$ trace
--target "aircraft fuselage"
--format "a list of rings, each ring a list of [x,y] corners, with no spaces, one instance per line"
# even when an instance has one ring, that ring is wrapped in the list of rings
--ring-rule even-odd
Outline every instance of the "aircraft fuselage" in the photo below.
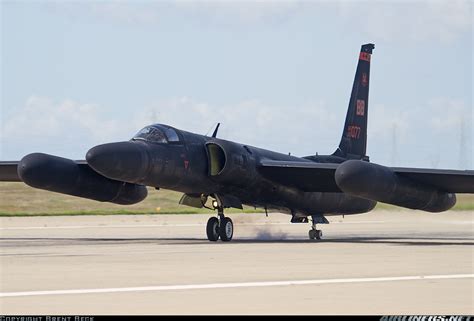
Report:
[[[259,173],[258,166],[262,160],[292,161],[299,162],[313,162],[306,159],[262,149],[247,145],[179,130],[175,130],[179,137],[179,142],[164,144],[154,143],[138,139],[124,142],[99,145],[90,150],[87,156],[88,164],[99,173],[111,179],[177,191],[196,197],[200,195],[211,195],[221,200],[225,207],[237,207],[242,204],[270,209],[274,209],[298,216],[338,214],[354,214],[371,211],[377,202],[351,196],[343,193],[319,192],[306,192],[268,180]]]

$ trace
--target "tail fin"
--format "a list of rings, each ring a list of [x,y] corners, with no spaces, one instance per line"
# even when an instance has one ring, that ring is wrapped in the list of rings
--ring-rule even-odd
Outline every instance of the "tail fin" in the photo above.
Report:
[[[369,87],[370,67],[371,54],[374,48],[374,44],[363,44],[361,49],[350,99],[342,137],[338,148],[333,155],[350,159],[366,159],[367,132],[368,100]]]

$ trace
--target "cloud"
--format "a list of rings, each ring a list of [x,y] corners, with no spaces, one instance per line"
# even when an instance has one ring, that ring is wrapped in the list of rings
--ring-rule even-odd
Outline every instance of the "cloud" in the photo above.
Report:
[[[337,121],[333,114],[328,111],[328,107],[321,101],[308,103],[298,106],[282,106],[271,105],[258,100],[248,100],[230,104],[212,105],[206,102],[196,101],[188,97],[181,97],[156,102],[147,107],[145,111],[138,118],[138,124],[144,125],[152,121],[171,124],[179,128],[203,134],[212,132],[213,126],[220,121],[219,137],[256,146],[263,146],[286,153],[290,152],[298,154],[316,152],[314,143],[317,139],[319,133],[323,133],[324,126],[336,125],[342,132],[342,120]],[[333,145],[337,142],[333,141]]]
[[[202,134],[211,133],[215,123],[222,122],[218,137],[284,153],[290,152],[298,156],[333,153],[339,142],[347,107],[336,107],[323,101],[309,102],[297,106],[283,105],[274,105],[258,100],[249,100],[230,104],[214,105],[187,97],[180,97],[149,104],[136,120],[136,126],[141,127],[151,122],[167,123],[181,129]],[[373,161],[388,165],[398,166],[472,168],[473,115],[471,107],[464,101],[451,98],[436,98],[415,106],[409,102],[401,106],[397,106],[376,102],[369,107],[368,152]]]
[[[453,1],[389,1],[379,2],[369,1],[365,2],[359,1],[342,1],[338,3],[340,16],[347,20],[348,24],[367,34],[375,40],[396,41],[406,40],[414,41],[435,40],[444,43],[450,43],[460,35],[472,32],[472,2],[464,0],[455,0]]]
[[[301,13],[305,5],[305,1],[283,1],[261,0],[259,1],[175,1],[176,8],[186,14],[192,15],[196,19],[202,20],[202,18],[206,19],[210,22],[222,25],[232,25],[236,24],[245,25],[252,25],[264,23],[281,23],[293,18],[296,14]]]
[[[311,14],[316,21],[326,22],[329,16],[334,27],[344,26],[350,30],[354,30],[374,40],[413,42],[433,40],[448,44],[463,34],[472,33],[472,2],[467,0],[439,1],[336,1],[251,1],[140,1],[70,2],[50,2],[44,5],[49,11],[71,16],[77,19],[91,19],[104,23],[123,24],[137,26],[157,25],[165,29],[168,22],[184,19],[185,23],[196,23],[200,26],[249,28],[261,25],[283,24],[300,19],[305,15]]]
[[[416,166],[420,167],[435,166],[440,166],[465,169],[472,168],[473,120],[473,108],[461,100],[450,98],[437,98],[432,99],[421,105],[413,105],[409,102],[403,105],[395,107],[388,104],[374,104],[370,107],[368,139],[368,152],[373,156],[372,160],[390,165],[401,166]]]
[[[64,2],[60,1],[50,2],[43,6],[51,12],[68,15],[78,19],[92,19],[104,22],[131,25],[159,25],[171,17],[176,16],[202,24],[237,25],[243,26],[249,24],[271,23],[285,21],[298,11],[304,2],[299,1],[185,1],[175,0],[177,1],[115,1],[93,2]]]
[[[154,2],[149,2],[105,1],[86,1],[82,2],[68,1],[51,1],[41,4],[43,8],[52,13],[60,15],[65,15],[74,19],[81,20],[85,19],[88,20],[100,21],[102,23],[115,23],[129,25],[148,25],[160,23],[167,7],[166,3]]]
[[[224,139],[232,140],[256,146],[261,146],[286,153],[301,154],[306,152],[311,154],[315,152],[316,141],[323,142],[324,138],[317,139],[318,134],[324,131],[324,126],[334,124],[342,130],[342,120],[333,116],[323,102],[310,103],[300,106],[274,106],[258,100],[252,100],[220,105],[214,105],[184,96],[155,102],[146,107],[140,109],[129,119],[121,119],[115,113],[112,119],[106,107],[91,103],[81,103],[70,99],[59,101],[46,97],[32,96],[8,118],[4,120],[0,140],[3,150],[1,158],[17,158],[34,151],[42,151],[55,154],[63,154],[67,157],[82,157],[91,146],[102,143],[130,139],[133,134],[143,127],[153,123],[165,123],[185,130],[202,134],[211,134],[217,121],[222,123],[218,136]],[[336,140],[334,140],[329,142],[330,149],[335,149]]]
[[[4,120],[0,141],[3,148],[2,159],[18,158],[30,152],[40,151],[72,158],[82,158],[90,147],[102,143],[127,140],[141,128],[153,123],[163,123],[188,131],[204,135],[212,133],[215,123],[222,122],[217,137],[263,148],[300,156],[332,153],[338,145],[345,117],[345,108],[335,108],[323,101],[309,102],[295,106],[270,104],[256,99],[219,105],[215,105],[185,96],[156,101],[140,109],[130,119],[120,119],[119,115],[108,112],[107,108],[91,103],[80,103],[70,99],[59,101],[46,97],[32,96],[8,118]],[[471,107],[463,101],[449,98],[438,98],[417,106],[394,106],[377,103],[370,105],[368,136],[368,151],[373,161],[387,165],[424,167],[435,166],[466,168],[472,167],[473,116]]]
[[[109,141],[121,136],[122,125],[116,120],[107,118],[101,107],[96,104],[81,103],[70,100],[56,101],[48,97],[30,96],[21,108],[16,109],[13,115],[3,121],[0,139],[2,150],[6,157],[20,156],[18,152],[22,154],[37,151],[60,153],[73,154],[77,157],[81,157],[93,145]]]

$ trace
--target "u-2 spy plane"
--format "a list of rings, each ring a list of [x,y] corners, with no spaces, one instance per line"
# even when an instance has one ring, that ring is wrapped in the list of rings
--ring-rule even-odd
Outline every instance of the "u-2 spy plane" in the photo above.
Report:
[[[211,137],[189,132],[161,124],[150,125],[141,130],[129,141],[104,144],[93,147],[87,153],[84,161],[76,161],[41,153],[28,154],[20,162],[0,162],[0,181],[21,181],[33,187],[99,201],[126,205],[141,202],[147,195],[147,186],[183,192],[180,204],[199,208],[206,207],[217,211],[217,215],[209,218],[206,229],[207,237],[210,241],[231,241],[234,229],[232,220],[224,215],[224,208],[242,208],[243,204],[291,214],[291,223],[312,222],[309,239],[320,239],[322,235],[316,224],[327,224],[326,215],[346,215],[370,212],[380,202],[431,212],[441,212],[452,208],[456,202],[456,193],[474,193],[474,171],[448,170],[388,167],[369,162],[369,158],[366,154],[370,65],[374,44],[363,44],[360,52],[342,136],[339,146],[333,154],[296,157],[217,138],[218,125]]]

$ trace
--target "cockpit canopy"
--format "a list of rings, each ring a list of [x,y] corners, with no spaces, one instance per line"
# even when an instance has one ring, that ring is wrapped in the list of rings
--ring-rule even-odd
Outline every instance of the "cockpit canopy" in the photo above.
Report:
[[[159,124],[155,124],[146,127],[139,131],[131,140],[141,140],[153,143],[180,143],[181,141],[175,129],[171,127],[164,125]]]

